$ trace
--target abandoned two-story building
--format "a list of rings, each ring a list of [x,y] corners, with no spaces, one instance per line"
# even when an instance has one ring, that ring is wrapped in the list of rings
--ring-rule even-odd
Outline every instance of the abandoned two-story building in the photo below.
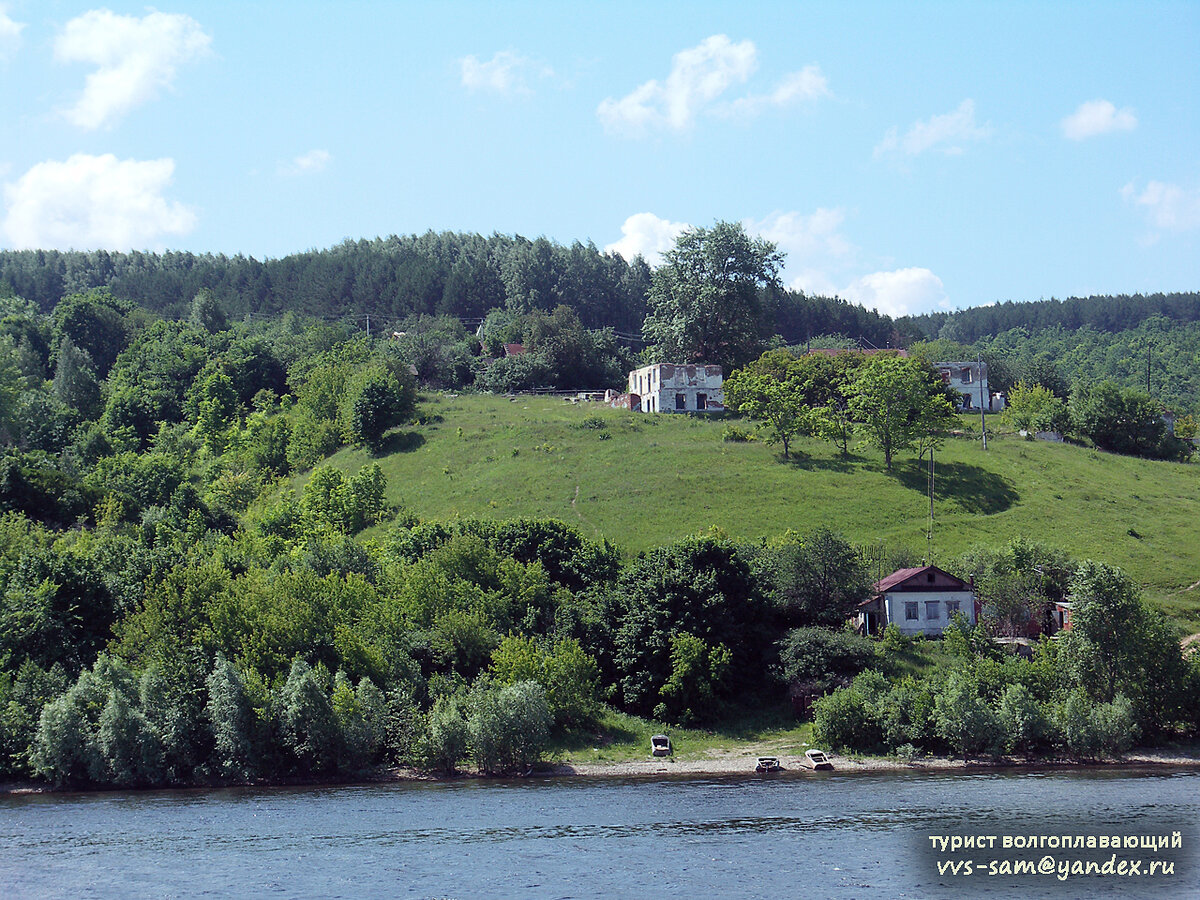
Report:
[[[629,373],[627,388],[628,408],[645,412],[679,413],[686,412],[715,412],[724,410],[722,368],[718,365],[658,363],[637,369]]]
[[[999,395],[993,396],[989,390],[987,364],[981,361],[951,361],[934,363],[934,367],[941,375],[943,381],[957,393],[960,399],[956,405],[959,411],[970,412],[998,412],[1003,409],[1003,398]]]

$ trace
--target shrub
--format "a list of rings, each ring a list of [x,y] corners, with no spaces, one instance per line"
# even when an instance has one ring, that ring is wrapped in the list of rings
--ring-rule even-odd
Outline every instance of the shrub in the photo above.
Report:
[[[1009,752],[1031,753],[1048,739],[1050,731],[1046,714],[1042,706],[1023,684],[1011,684],[1006,688],[997,713],[1004,732],[1004,748]]]
[[[534,681],[542,686],[554,724],[586,725],[594,722],[599,712],[599,670],[595,661],[574,638],[565,638],[544,649],[532,638],[509,634],[492,654],[492,671],[500,684],[512,684],[523,681]]]
[[[951,749],[965,759],[974,755],[993,752],[998,748],[1003,736],[1000,721],[995,712],[979,695],[976,685],[965,672],[955,672],[950,675],[942,692],[937,695],[935,702],[936,733]]]
[[[464,715],[463,704],[457,697],[443,696],[436,700],[428,716],[426,731],[421,754],[428,766],[450,773],[454,772],[458,761],[466,755],[469,738],[468,724]]]
[[[722,440],[726,442],[750,442],[756,440],[753,430],[744,428],[731,424],[725,426],[722,432]]]
[[[312,669],[303,660],[296,658],[278,698],[279,727],[283,745],[292,755],[300,772],[320,772],[335,768],[340,740],[340,732],[330,701]]]
[[[549,742],[551,718],[544,691],[535,681],[522,681],[499,688],[483,680],[477,684],[471,695],[471,712],[467,722],[471,754],[482,772],[490,774],[509,770],[526,769],[539,759]]]
[[[834,631],[818,627],[791,629],[778,644],[780,656],[780,674],[789,683],[805,680],[828,684],[842,676],[854,676],[874,662],[874,648],[871,640],[848,630]]]
[[[816,701],[813,733],[815,742],[835,748],[865,751],[877,747],[881,741],[881,731],[871,706],[853,687],[836,691]]]

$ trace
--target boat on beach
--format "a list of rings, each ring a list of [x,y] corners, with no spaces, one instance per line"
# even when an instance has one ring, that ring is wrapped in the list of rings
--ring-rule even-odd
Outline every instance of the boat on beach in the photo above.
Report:
[[[822,750],[810,749],[805,751],[805,757],[807,765],[814,770],[832,770],[833,766]]]

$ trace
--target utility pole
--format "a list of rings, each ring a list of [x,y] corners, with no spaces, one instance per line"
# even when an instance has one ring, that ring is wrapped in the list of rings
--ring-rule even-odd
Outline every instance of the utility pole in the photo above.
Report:
[[[370,318],[369,314],[366,314],[366,335],[369,339],[370,335]]]
[[[982,450],[987,451],[987,444],[984,389],[984,366],[981,355],[978,356],[979,377],[980,410],[981,420]]]
[[[929,472],[928,482],[929,486],[929,499],[930,503],[929,518],[929,525],[927,531],[927,544],[926,565],[932,565],[932,540],[934,520],[934,504],[935,474],[934,451],[932,445],[929,451],[930,455]]]

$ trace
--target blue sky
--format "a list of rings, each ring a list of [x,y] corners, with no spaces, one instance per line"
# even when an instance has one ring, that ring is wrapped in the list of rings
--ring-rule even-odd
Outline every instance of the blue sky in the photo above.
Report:
[[[611,3],[187,2],[98,6],[54,0],[0,1],[0,247],[178,249],[276,257],[353,238],[444,229],[583,240],[655,261],[682,227],[737,219],[787,252],[785,283],[811,292],[834,293],[893,314],[1053,296],[1200,289],[1200,3]]]

